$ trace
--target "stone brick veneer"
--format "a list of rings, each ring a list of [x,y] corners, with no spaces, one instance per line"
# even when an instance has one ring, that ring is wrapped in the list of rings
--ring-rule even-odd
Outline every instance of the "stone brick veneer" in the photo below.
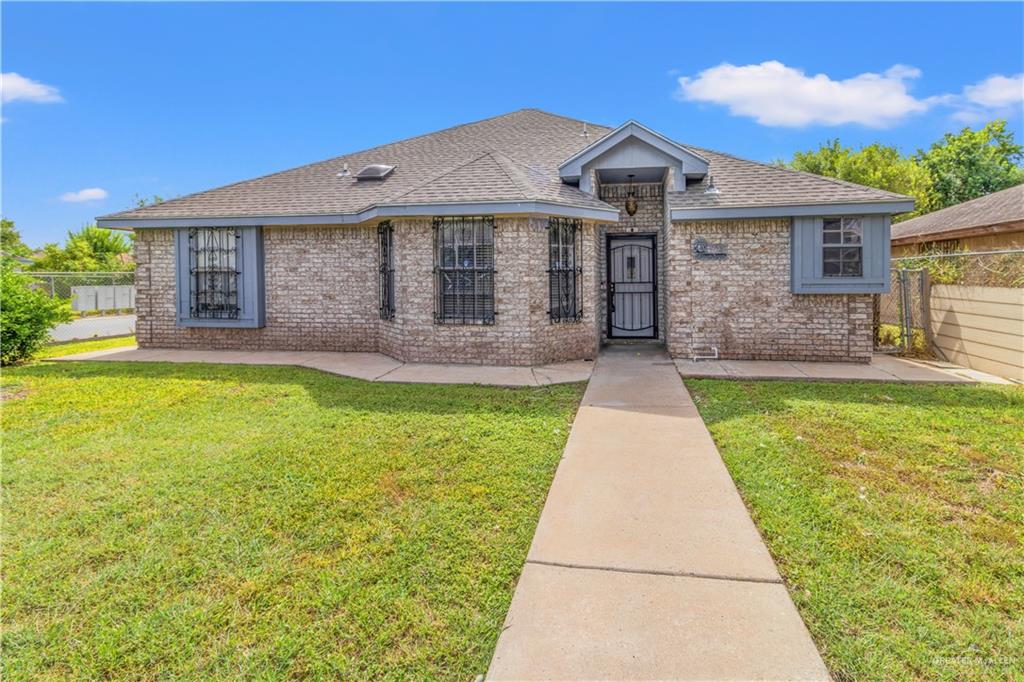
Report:
[[[176,326],[173,229],[138,230],[136,239],[138,340],[141,347],[272,350],[380,351],[406,361],[480,363],[524,365],[594,357],[597,350],[595,303],[594,226],[584,224],[583,321],[552,324],[548,316],[548,239],[545,218],[497,218],[495,225],[495,325],[436,325],[433,320],[433,238],[430,219],[395,220],[394,224],[396,311],[394,320],[379,320],[377,278],[378,256],[376,224],[358,226],[264,227],[266,323],[261,329],[184,328]]]
[[[497,217],[495,227],[495,325],[436,325],[433,320],[433,237],[429,218],[394,220],[396,318],[382,322],[377,311],[377,223],[358,226],[272,227],[264,228],[266,323],[262,329],[183,328],[176,326],[173,231],[165,228],[136,231],[138,340],[142,347],[271,350],[379,351],[406,361],[479,363],[525,365],[594,357],[605,330],[604,236],[610,232],[654,232],[659,234],[659,329],[671,355],[689,357],[696,347],[717,346],[723,358],[868,361],[871,354],[871,297],[867,295],[795,295],[790,292],[790,219],[665,222],[664,199],[641,199],[637,215],[613,226],[584,223],[582,292],[584,316],[582,322],[551,324],[548,315],[548,240],[545,218]],[[729,256],[723,260],[695,260],[691,244],[698,235],[726,245]],[[618,204],[618,195],[608,191],[609,200]]]
[[[598,225],[597,234],[599,291],[598,299],[599,324],[602,343],[607,341],[607,258],[606,239],[607,235],[630,234],[656,234],[656,251],[658,283],[657,311],[658,339],[664,341],[666,337],[666,299],[660,292],[665,291],[666,279],[665,238],[665,201],[662,183],[635,183],[638,207],[635,215],[629,216],[624,209],[629,186],[625,184],[605,184],[600,187],[600,198],[620,210],[620,222]]]
[[[870,361],[871,351],[871,295],[793,295],[790,290],[790,219],[781,219],[672,222],[669,228],[667,255],[668,351],[674,356],[690,356],[697,347],[717,346],[722,357],[733,359],[769,359]],[[693,240],[701,235],[710,242],[724,244],[729,256],[723,260],[697,260],[692,253]]]

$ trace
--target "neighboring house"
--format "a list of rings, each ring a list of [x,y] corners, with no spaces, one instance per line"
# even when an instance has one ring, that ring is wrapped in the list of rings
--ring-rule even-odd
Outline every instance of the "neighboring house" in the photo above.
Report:
[[[594,357],[603,342],[655,338],[673,355],[686,357],[714,346],[726,358],[801,359],[868,361],[872,352],[871,295],[889,289],[890,215],[913,209],[908,197],[682,145],[633,121],[614,129],[527,109],[98,219],[99,226],[136,229],[138,340],[142,347],[379,351],[406,361],[530,364]]]
[[[908,256],[926,252],[987,251],[1014,249],[1024,249],[1024,183],[1004,190],[892,225],[893,256]]]

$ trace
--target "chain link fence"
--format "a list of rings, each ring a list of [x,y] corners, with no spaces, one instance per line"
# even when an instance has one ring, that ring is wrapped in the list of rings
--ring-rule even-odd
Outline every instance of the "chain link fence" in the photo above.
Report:
[[[23,273],[36,280],[34,288],[43,291],[52,297],[69,300],[74,310],[82,312],[97,311],[129,311],[134,309],[135,302],[134,271],[106,272],[37,272],[29,271]]]
[[[927,358],[935,357],[937,349],[932,338],[931,288],[935,285],[952,285],[986,287],[1024,288],[1024,249],[1008,249],[985,252],[930,253],[892,259],[891,288],[889,293],[875,296],[874,315],[875,349],[879,352],[888,352]]]

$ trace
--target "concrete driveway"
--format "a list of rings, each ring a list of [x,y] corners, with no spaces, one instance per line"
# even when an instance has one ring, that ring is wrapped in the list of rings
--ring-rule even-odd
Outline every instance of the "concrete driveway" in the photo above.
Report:
[[[109,315],[78,318],[70,322],[58,325],[51,331],[52,341],[59,342],[130,335],[135,333],[136,315]]]

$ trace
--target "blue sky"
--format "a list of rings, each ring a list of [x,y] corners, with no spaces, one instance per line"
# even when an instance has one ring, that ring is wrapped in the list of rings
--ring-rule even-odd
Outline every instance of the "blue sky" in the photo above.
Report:
[[[882,141],[912,151],[959,127],[997,116],[1008,117],[1018,138],[1023,138],[1019,74],[1024,70],[1024,6],[1020,4],[499,4],[51,4],[3,3],[2,209],[32,246],[55,240],[99,215],[129,207],[135,195],[173,197],[523,107],[535,107],[614,126],[631,117],[679,141],[761,160],[785,157],[835,136],[850,145]]]

